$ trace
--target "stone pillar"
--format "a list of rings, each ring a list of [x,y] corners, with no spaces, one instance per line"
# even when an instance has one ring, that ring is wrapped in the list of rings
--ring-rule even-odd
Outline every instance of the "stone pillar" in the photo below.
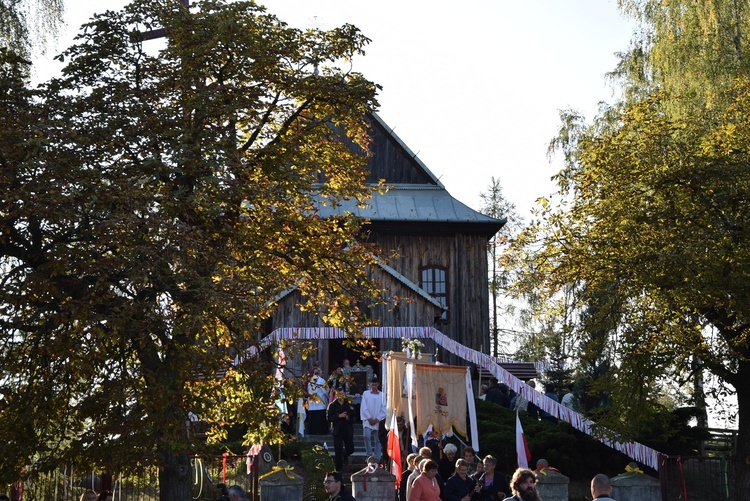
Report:
[[[569,501],[568,495],[569,477],[566,476],[553,469],[544,468],[535,472],[537,477],[537,488],[540,498],[544,501]]]
[[[392,501],[396,498],[395,483],[396,477],[385,469],[378,466],[376,458],[369,458],[367,467],[351,475],[352,487],[352,495],[359,501]]]
[[[302,477],[294,472],[283,459],[272,470],[259,478],[260,496],[260,501],[295,500],[299,500],[303,499],[303,486],[304,482]]]
[[[257,457],[258,465],[258,472],[259,476],[265,475],[267,473],[271,471],[274,466],[274,461],[273,454],[270,447],[265,443],[260,449]]]
[[[610,479],[612,487],[612,498],[618,501],[662,501],[661,486],[659,480],[642,473],[626,473]]]

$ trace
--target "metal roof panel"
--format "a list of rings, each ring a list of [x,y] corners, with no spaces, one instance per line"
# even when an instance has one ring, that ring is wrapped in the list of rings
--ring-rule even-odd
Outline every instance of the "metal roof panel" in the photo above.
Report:
[[[502,226],[503,221],[495,219],[477,212],[454,198],[443,188],[432,186],[399,185],[391,188],[384,194],[375,193],[364,208],[357,207],[356,201],[351,200],[343,201],[339,207],[335,207],[319,205],[321,217],[350,212],[360,217],[375,221],[433,222],[484,223]]]

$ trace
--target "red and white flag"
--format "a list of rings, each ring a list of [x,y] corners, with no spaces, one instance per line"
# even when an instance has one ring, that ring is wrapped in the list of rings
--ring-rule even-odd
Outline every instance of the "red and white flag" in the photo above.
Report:
[[[401,465],[402,463],[400,443],[398,432],[397,419],[395,411],[392,416],[392,420],[391,427],[388,434],[387,451],[388,456],[391,460],[391,472],[395,477],[395,488],[398,489],[401,481],[402,469]]]
[[[517,461],[519,468],[528,468],[529,460],[531,456],[521,424],[517,410],[516,415],[516,439]]]

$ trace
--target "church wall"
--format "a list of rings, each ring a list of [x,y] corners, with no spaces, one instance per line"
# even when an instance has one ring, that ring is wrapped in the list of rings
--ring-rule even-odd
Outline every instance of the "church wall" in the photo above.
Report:
[[[483,236],[458,234],[452,235],[421,235],[415,234],[405,235],[373,233],[373,239],[387,255],[394,251],[395,257],[389,259],[389,265],[418,285],[420,267],[433,266],[442,266],[447,267],[449,319],[448,323],[434,326],[453,339],[474,349],[481,350],[487,348],[489,333],[489,308],[488,269],[486,253],[487,238]],[[457,363],[457,360],[443,359],[450,363]]]
[[[366,309],[368,316],[377,319],[381,327],[434,326],[434,318],[439,315],[441,310],[435,305],[378,267],[372,270],[373,278],[383,285],[382,303],[371,305]],[[272,318],[270,330],[281,327],[322,327],[326,326],[318,316],[309,312],[303,312],[295,306],[303,300],[299,291],[294,291],[278,301],[278,307]],[[287,363],[291,373],[302,373],[311,367],[314,362],[319,362],[324,373],[330,372],[328,350],[329,341],[321,340],[308,342],[310,346],[318,346],[317,354],[305,360],[291,350],[287,357]],[[401,349],[401,340],[378,340],[379,349],[384,351]],[[435,347],[431,340],[425,343],[425,353],[435,353]]]

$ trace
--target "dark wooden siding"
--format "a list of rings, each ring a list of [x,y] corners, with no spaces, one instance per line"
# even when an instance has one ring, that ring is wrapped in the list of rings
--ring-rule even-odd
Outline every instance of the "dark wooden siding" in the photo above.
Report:
[[[368,308],[368,314],[372,317],[378,319],[380,326],[388,327],[433,326],[435,317],[440,315],[441,309],[396,279],[391,275],[378,268],[374,273],[374,278],[383,285],[382,303]]]
[[[450,319],[447,324],[434,326],[456,341],[480,351],[487,349],[489,330],[489,308],[488,275],[486,252],[487,239],[483,236],[459,234],[454,235],[437,236],[427,235],[374,235],[374,239],[385,253],[396,253],[388,263],[400,273],[415,283],[419,283],[419,268],[430,266],[444,266],[447,270],[449,286],[448,304],[450,311]],[[464,363],[454,358],[441,354],[441,359],[449,363]]]
[[[385,305],[372,306],[368,313],[383,326],[422,326],[435,327],[451,338],[476,350],[483,351],[489,347],[489,312],[488,267],[486,249],[488,239],[503,225],[499,222],[479,222],[472,220],[451,223],[419,221],[388,220],[384,217],[373,221],[365,227],[369,240],[379,245],[386,255],[395,251],[396,257],[389,259],[388,264],[413,283],[419,285],[421,267],[440,266],[447,270],[449,318],[447,323],[435,325],[434,320],[439,311],[433,311],[433,305],[381,269],[373,269],[374,276],[383,281]],[[370,160],[368,182],[377,182],[383,178],[387,185],[412,185],[417,184],[435,186],[437,182],[414,156],[377,117],[369,116],[368,120],[371,126]],[[280,301],[278,310],[271,322],[273,327],[322,327],[323,323],[317,316],[299,311],[296,307],[300,299],[298,293],[293,293]],[[465,364],[464,360],[440,352],[440,360],[452,364]],[[380,342],[381,350],[400,349],[400,342]],[[395,297],[401,298],[399,308],[395,308]],[[319,342],[320,350],[325,351],[325,342]],[[434,353],[434,346],[429,346],[427,351]]]
[[[377,319],[380,326],[394,327],[417,326],[433,326],[435,317],[440,315],[441,309],[437,306],[413,290],[379,267],[374,267],[370,274],[382,287],[381,303],[367,306],[367,316]],[[319,317],[313,313],[301,311],[297,306],[302,300],[299,291],[294,291],[278,302],[278,307],[272,318],[272,328],[283,327],[324,327],[325,325]]]
[[[308,312],[303,312],[296,306],[302,302],[300,292],[295,290],[278,302],[278,307],[273,316],[272,321],[273,329],[281,327],[324,327],[325,325],[318,316]]]
[[[372,154],[370,161],[370,173],[366,181],[374,183],[384,178],[387,184],[435,184],[418,165],[411,156],[409,152],[394,140],[388,136],[383,127],[376,120],[371,120],[371,139],[370,150]]]
[[[366,312],[370,317],[378,320],[380,326],[395,327],[422,326],[433,326],[435,317],[440,315],[441,309],[377,266],[371,272],[374,279],[382,284],[383,290],[380,304],[371,305]],[[297,290],[279,300],[277,309],[272,319],[272,328],[283,327],[322,327],[326,326],[318,316],[308,312],[302,312],[297,306],[302,298]],[[310,368],[313,359],[303,361],[296,351],[290,351],[288,358],[288,366],[293,373],[301,373]],[[309,342],[320,350],[314,359],[319,361],[324,372],[331,371],[328,366],[327,341]],[[401,350],[401,340],[382,340],[376,342],[381,351]],[[423,351],[427,353],[435,353],[435,343],[427,342]]]

